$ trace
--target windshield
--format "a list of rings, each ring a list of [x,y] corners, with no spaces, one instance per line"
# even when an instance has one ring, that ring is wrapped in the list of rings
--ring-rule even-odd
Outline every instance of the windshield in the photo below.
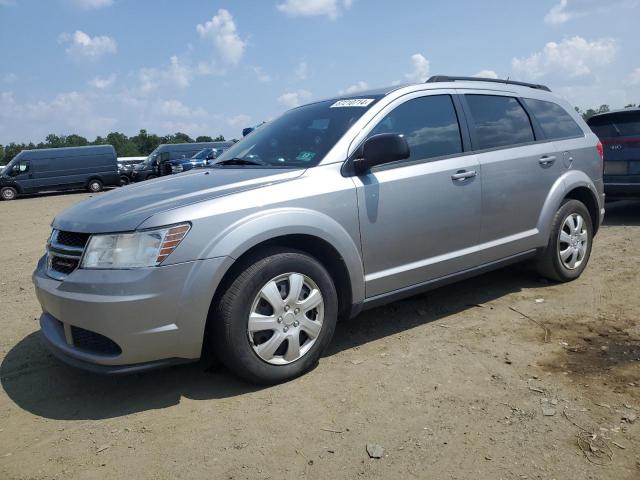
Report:
[[[191,157],[194,159],[206,159],[212,150],[213,149],[207,148],[201,150]]]
[[[634,111],[632,112],[623,112],[595,117],[589,120],[588,124],[597,136],[602,138],[626,136],[640,136],[640,111]]]
[[[154,151],[140,164],[144,166],[145,167],[149,167],[153,164],[155,159],[157,158],[158,154],[156,151]]]
[[[285,168],[306,168],[316,166],[344,134],[381,96],[370,98],[324,101],[304,106],[288,111],[280,117],[260,127],[219,156],[213,167],[225,167],[231,165],[245,167],[249,164],[258,164],[260,168],[280,167]]]

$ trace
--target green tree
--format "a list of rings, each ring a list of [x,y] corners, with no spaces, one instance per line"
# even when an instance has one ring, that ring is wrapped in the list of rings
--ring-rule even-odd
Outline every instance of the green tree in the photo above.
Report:
[[[209,136],[197,136],[195,140],[197,142],[210,142],[215,141]]]
[[[218,142],[221,141],[219,142],[225,141],[225,137],[224,136],[220,134],[221,135],[219,135],[212,140]]]
[[[5,157],[4,148],[0,143],[0,165],[4,165],[5,163],[4,159]]]
[[[64,146],[69,147],[85,146],[89,144],[88,140],[86,138],[76,134],[72,134],[65,137],[65,139]]]
[[[628,108],[634,108],[638,105],[634,104],[629,104],[624,107],[625,109]]]

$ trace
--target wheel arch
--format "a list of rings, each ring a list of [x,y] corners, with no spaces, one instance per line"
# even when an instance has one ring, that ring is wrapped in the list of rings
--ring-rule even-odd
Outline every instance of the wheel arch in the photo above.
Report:
[[[553,217],[564,200],[568,198],[575,199],[583,202],[589,211],[594,231],[594,236],[599,229],[600,209],[596,188],[592,180],[584,172],[577,170],[570,170],[556,180],[549,193],[544,204],[538,221],[537,228],[540,233],[545,245],[549,237],[550,233],[551,224]]]

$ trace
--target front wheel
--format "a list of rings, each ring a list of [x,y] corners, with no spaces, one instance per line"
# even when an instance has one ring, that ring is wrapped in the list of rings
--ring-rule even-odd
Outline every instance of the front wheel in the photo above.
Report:
[[[264,384],[274,384],[297,377],[313,367],[332,338],[337,318],[338,307],[337,294],[331,276],[318,261],[302,252],[274,249],[246,264],[244,268],[226,288],[213,309],[212,328],[213,347],[221,362],[236,374],[253,383]]]
[[[593,227],[589,211],[582,202],[572,199],[566,199],[557,212],[553,219],[551,233],[548,245],[542,252],[538,261],[538,270],[541,275],[552,280],[563,282],[571,281],[579,277],[586,267],[591,253],[593,237]]]
[[[129,184],[130,182],[129,177],[126,175],[121,175],[120,178],[120,186],[125,186]]]
[[[7,201],[15,199],[17,195],[17,192],[15,188],[11,187],[3,187],[0,191],[0,195],[2,199]]]

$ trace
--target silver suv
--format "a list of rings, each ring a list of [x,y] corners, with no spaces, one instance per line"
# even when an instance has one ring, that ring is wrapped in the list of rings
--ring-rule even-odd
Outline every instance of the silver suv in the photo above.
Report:
[[[77,367],[108,373],[130,372],[215,356],[235,373],[254,383],[273,383],[290,379],[312,368],[330,341],[338,318],[352,318],[362,310],[514,262],[534,258],[542,275],[559,282],[576,279],[586,268],[594,236],[604,216],[602,151],[598,139],[570,106],[541,85],[452,77],[434,77],[426,83],[388,88],[312,103],[289,111],[259,128],[229,149],[210,167],[114,190],[79,203],[56,217],[46,252],[32,277],[43,312],[40,322],[44,337],[56,355]]]

